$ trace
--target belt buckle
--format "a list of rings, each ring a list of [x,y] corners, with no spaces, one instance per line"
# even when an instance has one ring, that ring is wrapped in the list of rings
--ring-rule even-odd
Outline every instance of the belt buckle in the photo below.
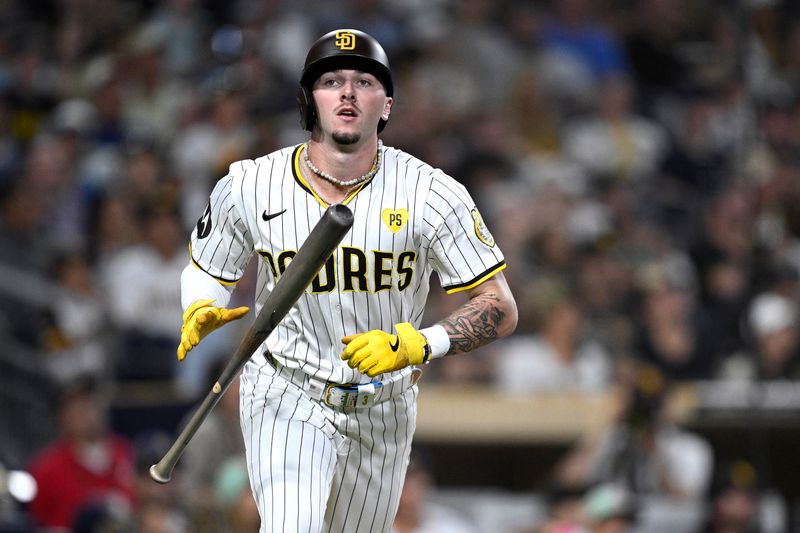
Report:
[[[344,384],[330,383],[326,386],[323,398],[324,402],[330,407],[347,409],[371,407],[374,403],[376,384],[372,383],[364,385]]]

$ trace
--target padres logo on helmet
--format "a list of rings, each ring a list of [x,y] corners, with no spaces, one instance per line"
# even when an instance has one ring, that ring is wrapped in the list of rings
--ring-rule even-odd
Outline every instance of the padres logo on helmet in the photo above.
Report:
[[[348,31],[337,31],[335,34],[335,45],[341,50],[355,50],[356,36],[352,32]]]

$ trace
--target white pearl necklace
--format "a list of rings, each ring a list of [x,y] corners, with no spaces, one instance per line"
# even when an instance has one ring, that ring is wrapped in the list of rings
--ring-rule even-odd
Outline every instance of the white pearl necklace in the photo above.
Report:
[[[381,167],[382,159],[382,141],[378,138],[377,145],[377,151],[374,163],[370,171],[360,177],[349,180],[341,180],[332,176],[318,168],[311,162],[309,151],[309,144],[307,141],[304,146],[303,160],[306,165],[313,173],[335,185],[342,187],[346,187],[362,183],[374,177]]]

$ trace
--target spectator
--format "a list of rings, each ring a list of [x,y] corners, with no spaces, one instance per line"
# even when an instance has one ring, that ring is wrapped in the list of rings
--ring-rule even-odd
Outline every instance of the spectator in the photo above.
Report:
[[[556,469],[556,478],[562,483],[569,486],[579,485],[590,486],[597,483],[617,483],[638,495],[669,498],[678,501],[699,501],[706,496],[711,479],[714,456],[710,444],[701,436],[681,428],[670,420],[664,401],[670,391],[662,375],[651,367],[643,367],[636,370],[632,383],[628,386],[616,419],[597,435],[589,436],[570,451]]]
[[[588,532],[593,533],[625,533],[634,530],[637,507],[634,496],[626,486],[609,483],[599,485],[590,489],[584,499],[584,514]]]
[[[698,342],[697,325],[693,320],[696,309],[696,300],[691,287],[686,285],[683,279],[670,275],[663,265],[655,264],[642,267],[640,275],[641,298],[640,319],[634,346],[638,359],[646,364],[654,366],[668,379],[676,381],[687,381],[695,379],[707,379],[711,377],[714,363],[708,355],[701,350]]]
[[[0,260],[3,264],[20,268],[28,272],[42,274],[46,271],[51,259],[51,254],[42,239],[38,238],[46,217],[46,204],[36,190],[23,179],[17,179],[5,186],[0,197]]]
[[[731,357],[722,366],[719,377],[726,379],[739,379],[751,382],[800,379],[800,332],[798,328],[798,309],[796,301],[772,292],[764,292],[755,297],[749,307],[747,324],[752,337],[752,349],[748,352],[741,353]]]
[[[46,210],[41,198],[25,181],[21,180],[9,186],[0,197],[0,267],[7,269],[0,281],[3,296],[0,300],[0,323],[17,341],[31,347],[40,347],[42,332],[47,325],[45,314],[45,303],[25,290],[25,284],[18,280],[18,275],[23,274],[39,279],[43,279],[51,260],[51,252],[44,241],[37,238],[40,228],[45,222]]]
[[[102,533],[114,531],[126,531],[131,529],[133,525],[133,520],[131,516],[131,510],[128,506],[122,505],[118,505],[113,502],[101,502],[97,503],[92,503],[84,507],[79,511],[72,524],[71,533]],[[154,533],[161,533],[153,529],[149,529]]]
[[[584,108],[590,100],[596,87],[596,83],[605,78],[626,74],[628,70],[627,59],[618,37],[604,22],[597,8],[598,4],[589,0],[558,0],[551,3],[552,10],[541,31],[541,43],[543,50],[542,73],[549,85],[560,98],[560,104],[571,112]]]
[[[721,262],[730,262],[748,265],[754,251],[752,233],[755,206],[752,201],[752,191],[746,186],[739,185],[721,191],[710,200],[704,211],[701,226],[692,242],[688,243],[687,247],[698,274],[700,285],[699,289],[703,294],[708,292],[707,285],[715,280],[707,275],[710,269]]]
[[[685,91],[677,108],[671,114],[672,120],[664,123],[670,132],[671,141],[654,179],[646,188],[645,196],[642,200],[652,212],[649,216],[685,247],[696,232],[703,206],[726,185],[730,175],[734,155],[724,148],[715,136],[714,127],[715,100],[713,91],[699,87]]]
[[[128,59],[127,81],[122,97],[121,108],[124,127],[130,131],[141,129],[152,132],[161,147],[166,145],[177,130],[179,114],[190,90],[179,79],[166,74],[164,53],[167,42],[170,36],[162,32],[161,28],[154,26],[138,26],[128,48]]]
[[[202,2],[195,0],[170,0],[157,4],[152,13],[145,19],[144,26],[155,35],[170,36],[163,41],[164,69],[167,75],[188,76],[197,70],[205,58],[203,54],[204,40],[207,36],[209,22],[207,15],[202,6]]]
[[[36,456],[31,463],[29,470],[36,480],[38,491],[30,506],[31,513],[38,525],[48,531],[70,528],[81,512],[89,507],[108,504],[124,508],[134,505],[134,455],[131,442],[108,429],[108,412],[105,398],[101,397],[97,381],[90,379],[80,379],[64,387],[58,398],[57,406],[59,435],[56,441]]]
[[[585,519],[583,503],[586,492],[586,488],[582,486],[570,486],[557,484],[546,492],[547,502],[547,518],[535,529],[525,529],[514,533],[584,533],[584,527]]]
[[[539,283],[538,290],[532,290],[523,302],[523,313],[525,303],[534,307],[531,317],[538,326],[534,335],[518,335],[504,343],[500,351],[496,367],[495,382],[500,390],[507,392],[561,391],[597,392],[607,389],[613,381],[613,368],[610,356],[598,343],[584,337],[582,312],[571,290],[562,283]]]
[[[679,92],[687,82],[687,73],[691,75],[689,60],[680,53],[689,21],[689,17],[685,9],[681,9],[680,0],[645,0],[635,3],[632,16],[633,22],[625,34],[625,52],[630,60],[632,73],[638,84],[643,90],[641,96],[647,100],[641,106],[652,114],[665,99]]]
[[[474,529],[467,519],[461,516],[455,511],[446,507],[438,505],[430,500],[434,489],[434,479],[424,456],[418,451],[412,453],[400,499],[398,510],[391,533],[475,533]]]
[[[108,325],[105,302],[92,283],[92,272],[85,256],[79,252],[66,252],[58,257],[55,261],[53,277],[58,289],[52,296],[52,323],[45,340],[47,354],[46,363],[51,379],[58,382],[67,383],[80,376],[90,374],[99,380],[106,380],[111,377],[113,370],[113,362],[110,357],[107,331]]]
[[[248,111],[246,96],[240,91],[225,87],[214,87],[208,96],[209,117],[202,118],[178,133],[171,145],[171,165],[184,180],[181,210],[188,213],[198,213],[202,211],[214,181],[214,177],[225,173],[232,162],[248,156],[254,146],[255,132],[251,123],[245,119]]]
[[[133,442],[136,457],[135,486],[135,506],[132,520],[135,524],[137,532],[179,533],[205,533],[209,531],[189,527],[189,519],[180,469],[174,471],[172,483],[163,484],[155,483],[149,473],[150,466],[160,461],[173,442],[173,437],[162,431],[158,430],[138,433]]]
[[[729,461],[721,462],[710,492],[710,509],[703,529],[703,533],[744,533],[755,531],[762,533],[776,533],[787,531],[787,513],[781,498],[772,491],[760,485],[763,483],[751,462],[740,458]]]
[[[624,73],[628,68],[624,51],[611,28],[605,25],[597,8],[597,4],[588,0],[557,0],[552,3],[553,7],[550,20],[545,25],[543,33],[544,46],[561,49],[573,55],[597,78]]]
[[[139,220],[144,239],[140,244],[121,250],[101,266],[102,283],[109,297],[110,315],[112,322],[120,333],[120,344],[116,366],[116,378],[123,380],[157,379],[168,380],[174,378],[176,361],[174,353],[175,332],[180,330],[181,312],[179,291],[175,288],[185,263],[185,249],[182,244],[183,232],[178,214],[171,206],[167,197],[165,205],[152,205],[142,211]]]
[[[239,415],[239,378],[237,377],[222,396],[217,406],[203,423],[186,449],[182,467],[182,476],[186,489],[184,496],[193,508],[200,509],[207,507],[220,507],[215,498],[215,487],[223,464],[230,459],[242,457],[245,450],[240,428]],[[212,366],[209,372],[206,391],[210,391],[225,366],[226,361],[220,361]]]
[[[141,239],[141,229],[137,223],[132,201],[120,192],[102,195],[98,200],[94,209],[89,239],[90,245],[88,251],[92,264],[100,267],[123,250],[138,244]]]
[[[222,516],[225,522],[225,530],[234,533],[258,533],[261,521],[255,501],[248,481],[245,459],[241,456],[232,456],[220,465],[215,485],[215,499],[223,512]]]
[[[557,137],[563,120],[563,108],[559,106],[551,90],[548,90],[540,76],[539,70],[533,65],[526,65],[521,68],[514,79],[507,98],[509,120],[514,126],[524,145],[525,150],[533,154],[557,154],[561,147],[561,140]]]
[[[742,324],[745,318],[749,293],[748,278],[749,268],[745,265],[721,256],[715,261],[709,261],[706,270],[704,290],[699,297],[695,321],[697,325],[698,346],[709,361],[711,371],[714,372],[731,357],[742,351],[745,346],[745,339]]]
[[[652,178],[668,147],[668,139],[665,129],[659,124],[634,113],[634,103],[635,87],[630,79],[621,76],[605,78],[598,86],[597,112],[573,119],[565,125],[563,132],[564,148],[566,155],[581,165],[591,177],[597,188],[597,183],[635,183]]]

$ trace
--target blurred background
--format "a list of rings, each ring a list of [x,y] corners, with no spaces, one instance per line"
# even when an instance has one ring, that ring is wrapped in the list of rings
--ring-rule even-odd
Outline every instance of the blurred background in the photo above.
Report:
[[[800,251],[800,3],[789,0],[233,0],[0,0],[0,531],[255,532],[259,525],[244,471],[234,385],[187,450],[172,483],[162,487],[149,480],[146,469],[165,452],[182,421],[206,392],[249,324],[232,325],[211,335],[179,366],[174,355],[181,323],[178,276],[187,261],[188,238],[214,184],[233,162],[305,140],[294,98],[305,53],[318,35],[341,26],[363,29],[382,42],[392,62],[396,102],[383,140],[445,170],[469,188],[510,265],[505,271],[521,311],[516,334],[472,354],[426,365],[421,387],[416,447],[395,528],[396,533],[639,531],[800,532],[800,415],[798,304]],[[433,289],[426,324],[442,317],[462,301]],[[232,302],[245,305],[252,299],[253,271],[250,267]]]

